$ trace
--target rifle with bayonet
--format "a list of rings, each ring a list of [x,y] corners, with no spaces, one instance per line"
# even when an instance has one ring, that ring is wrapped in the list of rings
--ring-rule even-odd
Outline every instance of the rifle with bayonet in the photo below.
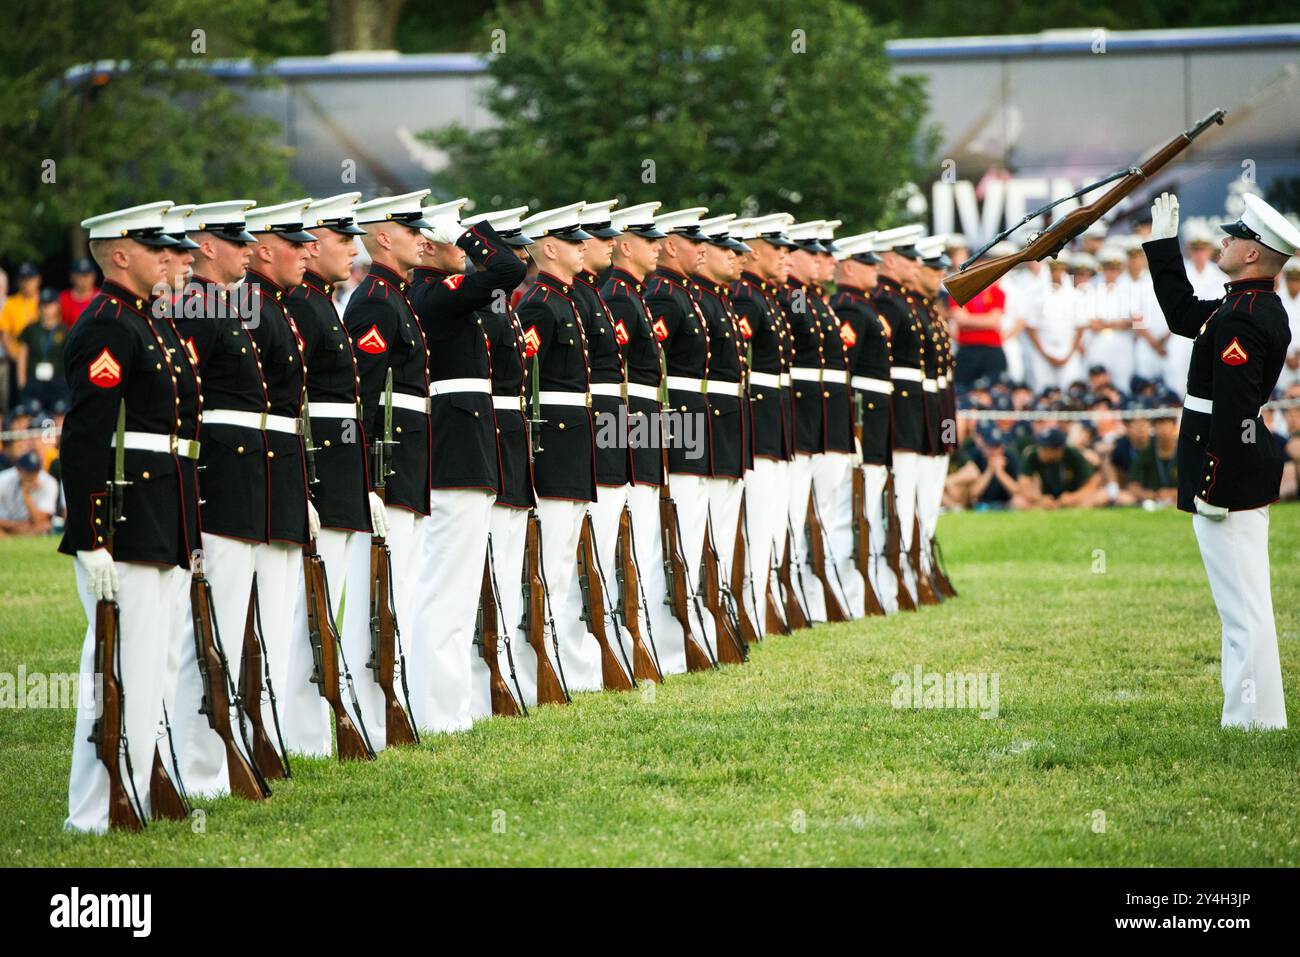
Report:
[[[1010,228],[1000,233],[973,254],[960,266],[959,271],[944,278],[943,284],[958,304],[964,306],[983,290],[1017,265],[1056,256],[1065,246],[1132,192],[1145,183],[1182,152],[1209,127],[1223,122],[1225,111],[1217,108],[1191,128],[1179,134],[1139,166],[1131,166],[1036,209]],[[1034,234],[1024,248],[1015,253],[977,264],[980,257],[998,242],[1008,237],[1021,227],[1064,202],[1080,197],[1108,183],[1115,183],[1102,196],[1086,205],[1075,209],[1040,232]]]
[[[136,788],[130,760],[125,724],[125,705],[120,673],[120,610],[115,600],[100,599],[95,606],[95,670],[98,675],[96,713],[89,739],[107,772],[109,784],[109,824],[112,829],[139,831],[145,827],[145,815]],[[112,555],[115,526],[126,520],[123,509],[125,487],[131,483],[125,479],[124,464],[125,440],[125,400],[119,406],[116,431],[114,473],[104,489],[108,526],[105,536],[105,547]]]
[[[239,686],[241,690],[243,705],[251,727],[251,758],[267,781],[291,777],[289,762],[280,727],[276,697],[266,664],[264,636],[261,628],[257,578],[254,574],[245,624]],[[264,688],[270,707],[279,748],[273,745],[267,733],[262,706]]]
[[[915,611],[917,607],[906,584],[902,563],[903,557],[901,550],[901,528],[897,509],[894,478],[891,470],[888,474],[882,494],[886,528],[886,541],[885,546],[887,564],[895,578],[897,586],[897,598],[899,610]]]
[[[762,633],[758,627],[757,607],[752,611],[745,602],[746,586],[751,597],[757,602],[757,592],[754,588],[747,531],[747,496],[743,493],[738,517],[732,564],[731,591],[736,598],[738,631],[746,646],[756,643],[762,639]]]
[[[499,622],[499,607],[493,585],[490,552],[485,559],[476,624],[474,643],[489,672],[490,697],[492,714],[500,716],[520,716],[522,705],[512,696],[501,672],[499,660],[499,644],[503,637],[500,633]]]
[[[582,618],[587,624],[589,632],[595,637],[600,650],[603,688],[607,690],[624,691],[633,689],[635,683],[630,665],[620,662],[614,651],[605,626],[605,595],[604,582],[595,548],[593,522],[589,514],[583,518],[577,551],[578,580],[582,601]]]
[[[646,628],[652,632],[649,615],[636,557],[630,510],[625,506],[620,516],[619,533],[617,548],[616,577],[623,625],[631,637],[633,649],[633,679],[661,683],[663,679],[651,633],[643,637],[640,626],[640,610],[646,608]]]
[[[404,653],[400,649],[400,632],[392,586],[392,565],[391,552],[384,537],[372,534],[370,553],[370,654],[366,666],[371,672],[383,695],[385,710],[385,740],[388,745],[406,745],[419,743],[419,736],[412,719]],[[386,500],[386,481],[391,472],[392,449],[395,445],[392,414],[393,402],[393,377],[391,368],[386,372],[383,435],[372,442],[372,488],[381,500]],[[395,679],[399,672],[406,705],[404,709],[396,694]]]
[[[687,670],[692,672],[707,670],[718,667],[705,640],[697,637],[691,625],[690,605],[695,601],[690,585],[688,568],[681,542],[681,534],[677,506],[669,491],[669,472],[666,443],[663,448],[663,478],[659,497],[661,537],[666,588],[665,603],[669,605],[683,632]]]
[[[816,504],[815,492],[810,490],[808,504],[806,511],[806,524],[809,546],[809,562],[814,575],[821,584],[828,622],[841,622],[850,620],[850,616],[842,603],[830,577],[833,572],[838,578],[838,571],[833,565],[828,569],[826,534]]]
[[[795,550],[795,540],[793,532],[787,519],[786,543],[778,571],[778,580],[784,592],[784,619],[789,630],[804,629],[810,627],[810,622],[805,612],[795,585],[793,572],[797,573],[799,580],[798,588],[802,591],[802,574],[801,563],[793,562],[793,554]]]
[[[548,620],[546,591],[542,567],[540,522],[534,510],[528,515],[525,545],[525,559],[522,577],[524,616],[521,626],[536,657],[537,667],[537,704],[568,704],[570,699],[566,689],[556,671],[546,647],[547,625]],[[554,638],[554,626],[551,622],[551,633]],[[558,662],[558,646],[556,652]]]
[[[325,565],[316,548],[315,540],[309,534],[303,548],[307,609],[308,638],[313,656],[313,673],[310,679],[329,705],[333,714],[337,755],[340,761],[374,759],[375,753],[367,734],[340,636],[335,624]],[[303,444],[309,484],[317,483],[308,409],[304,388],[302,407]],[[356,717],[355,724],[345,709],[341,695],[343,683],[348,688]]]
[[[702,550],[702,572],[701,576],[704,604],[714,623],[716,642],[717,659],[720,664],[742,664],[748,659],[747,645],[740,639],[738,618],[733,597],[722,581],[720,561],[712,533],[711,523],[706,522],[705,535]]]

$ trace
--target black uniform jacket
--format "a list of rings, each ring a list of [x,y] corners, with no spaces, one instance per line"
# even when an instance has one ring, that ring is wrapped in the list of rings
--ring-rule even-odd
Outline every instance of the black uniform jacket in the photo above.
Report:
[[[573,298],[582,321],[586,341],[591,384],[616,385],[622,387],[625,376],[615,317],[601,297],[594,273],[580,273],[573,282]],[[596,480],[599,485],[616,487],[631,483],[632,467],[628,436],[629,421],[623,396],[598,395],[593,393],[592,408],[597,437],[595,457]]]
[[[235,411],[260,415],[270,411],[259,352],[240,309],[250,290],[227,291],[197,275],[186,287],[175,326],[201,376],[203,404],[206,411]],[[201,451],[199,477],[203,531],[256,543],[269,541],[268,470],[266,435],[260,428],[203,422],[200,428]]]
[[[891,362],[889,328],[878,312],[873,301],[863,290],[841,284],[833,300],[834,309],[841,321],[839,335],[845,347],[852,377],[872,379],[888,383]],[[890,395],[877,390],[854,389],[857,396],[854,409],[861,414],[857,423],[861,431],[861,451],[864,464],[887,464],[890,460]]]
[[[793,348],[793,369],[812,370],[819,374],[824,366],[821,323],[818,317],[815,304],[818,297],[815,289],[792,278],[781,291],[781,302],[790,331]],[[814,453],[826,451],[825,408],[824,390],[820,381],[794,378],[792,383],[795,417],[795,446],[798,452]]]
[[[497,434],[501,468],[501,490],[494,504],[517,508],[530,508],[536,504],[534,493],[529,429],[523,403],[525,359],[522,328],[514,311],[510,309],[503,313],[491,308],[478,310],[490,345],[493,396],[513,400],[510,408],[496,407]]]
[[[924,373],[924,328],[918,296],[889,277],[881,277],[873,297],[877,311],[890,328],[892,368],[902,367]],[[891,405],[893,450],[927,453],[928,446],[922,382],[914,378],[892,377],[894,388]]]
[[[289,297],[289,310],[301,337],[307,372],[308,411],[312,441],[315,448],[315,470],[317,481],[310,490],[323,527],[367,532],[371,531],[368,497],[370,486],[366,436],[359,419],[358,378],[351,340],[331,296],[334,285],[309,269],[302,282]],[[354,406],[352,418],[315,415],[317,404],[334,403]]]
[[[259,351],[271,414],[298,421],[301,417],[306,374],[301,338],[287,309],[288,292],[260,273],[250,270],[245,280],[253,294],[254,317],[250,322],[250,330]],[[295,434],[267,427],[266,433],[269,487],[269,540],[301,544],[307,543],[307,472],[304,446],[300,426]]]
[[[533,382],[537,381],[541,392],[563,392],[583,399],[587,394],[589,377],[583,325],[573,298],[573,285],[543,271],[521,300],[516,313],[523,331],[527,363],[526,396],[532,412]],[[540,445],[534,456],[534,481],[537,496],[593,502],[596,496],[594,429],[591,411],[585,400],[581,405],[542,403],[540,413],[543,420]]]
[[[86,307],[68,336],[65,349],[65,373],[71,392],[71,404],[61,433],[60,456],[67,515],[60,551],[66,554],[108,546],[110,519],[105,486],[114,476],[114,439],[120,406],[125,403],[125,431],[175,435],[197,414],[197,391],[187,400],[182,396],[188,363],[184,352],[168,354],[169,338],[159,334],[155,324],[167,324],[165,317],[153,318],[153,301],[109,281]],[[197,507],[198,490],[174,453],[127,449],[124,454],[124,478],[132,484],[125,486],[121,516],[126,517],[113,532],[114,559],[189,567],[191,543],[197,540],[197,516],[188,515],[187,501]]]
[[[626,370],[629,387],[637,386],[636,392],[629,388],[627,403],[629,411],[629,444],[631,448],[632,481],[637,484],[661,485],[663,476],[661,444],[659,436],[661,402],[658,396],[662,382],[664,363],[662,349],[654,332],[648,306],[644,298],[644,284],[622,269],[614,268],[602,288],[601,295],[613,319],[616,337]],[[652,398],[647,390],[655,390]]]
[[[752,433],[747,397],[742,389],[739,397],[718,390],[713,383],[743,383],[745,366],[744,338],[739,329],[739,318],[731,304],[727,287],[698,276],[692,283],[691,290],[707,323],[709,343],[708,377],[710,384],[707,394],[711,416],[711,432],[714,476],[743,479],[744,470],[752,466]]]
[[[941,322],[934,301],[924,296],[918,296],[924,321],[923,338],[923,366],[926,382],[933,383],[933,389],[927,387],[922,391],[926,415],[926,452],[932,455],[941,455],[945,452],[943,398],[938,390],[938,377],[943,374],[940,336],[937,330]]]
[[[404,396],[411,407],[393,405],[392,417],[395,445],[390,452],[391,470],[387,477],[385,503],[425,515],[429,514],[430,481],[427,347],[423,333],[407,299],[408,281],[386,265],[374,263],[350,298],[343,317],[357,363],[364,435],[371,441],[382,438],[386,373],[392,369],[394,396]]]
[[[821,328],[822,352],[825,370],[837,372],[844,382],[831,381],[828,377],[823,384],[827,451],[849,453],[854,451],[852,403],[845,346],[840,334],[841,323],[822,287],[815,285],[814,312]]]
[[[773,286],[753,273],[746,272],[731,286],[731,302],[737,313],[741,334],[746,338],[751,376],[750,387],[754,456],[786,461],[793,457],[793,414],[787,403],[791,393],[779,385],[781,375],[790,372],[791,352],[785,318]],[[772,376],[778,384],[773,385],[753,380],[753,372],[763,377]]]
[[[523,280],[526,267],[490,225],[483,222],[468,229],[456,242],[477,266],[470,274],[449,274],[435,269],[417,268],[408,297],[423,330],[429,351],[428,363],[430,383],[436,393],[438,382],[464,378],[486,380],[491,378],[490,346],[481,311],[491,308],[505,314],[509,308],[509,292]],[[490,394],[453,391],[430,399],[431,483],[433,488],[478,488],[501,493],[501,482],[495,418]]]
[[[1258,412],[1276,385],[1290,340],[1287,316],[1271,280],[1245,280],[1227,283],[1223,299],[1197,300],[1187,279],[1178,241],[1171,238],[1144,243],[1156,295],[1171,332],[1195,340],[1188,373],[1187,394],[1213,402],[1211,413],[1183,410],[1178,447],[1179,509],[1195,511],[1194,498],[1235,511],[1267,506],[1278,499],[1283,461]]]
[[[689,280],[681,274],[666,268],[660,268],[647,280],[645,298],[651,316],[652,328],[664,351],[666,372],[670,378],[667,406],[678,420],[674,426],[676,433],[668,442],[668,471],[705,476],[712,475],[709,402],[705,394],[695,389],[676,389],[671,386],[671,377],[684,377],[702,380],[707,376],[710,348],[707,324],[688,288]],[[693,441],[686,443],[687,429],[693,430]]]

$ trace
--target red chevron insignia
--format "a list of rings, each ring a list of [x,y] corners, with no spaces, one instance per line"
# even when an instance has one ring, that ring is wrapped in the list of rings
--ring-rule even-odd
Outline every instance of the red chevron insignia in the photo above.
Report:
[[[465,277],[464,274],[452,274],[443,279],[442,283],[452,290],[457,289]]]
[[[657,340],[661,342],[665,340],[669,334],[665,323],[663,317],[656,319],[652,327]]]
[[[856,343],[857,336],[852,326],[849,322],[842,322],[839,329],[840,337],[845,347],[852,348]]]
[[[369,354],[376,355],[384,353],[388,345],[375,324],[369,329],[357,342],[357,347]]]
[[[614,329],[616,333],[616,339],[619,345],[625,345],[631,340],[625,324],[622,320],[618,320],[615,324]]]
[[[1246,363],[1249,357],[1237,338],[1234,337],[1230,343],[1221,353],[1221,359],[1227,364],[1231,366],[1237,366]]]
[[[197,367],[199,364],[199,358],[197,354],[194,338],[192,337],[184,341],[186,351],[193,365]]]
[[[98,387],[107,389],[117,386],[121,381],[121,366],[106,346],[90,365],[88,376],[90,382]]]
[[[535,327],[530,325],[523,333],[523,339],[526,357],[530,358],[536,355],[540,349],[540,336]]]
[[[752,327],[747,317],[741,316],[738,323],[740,332],[745,339],[749,339],[752,338]]]

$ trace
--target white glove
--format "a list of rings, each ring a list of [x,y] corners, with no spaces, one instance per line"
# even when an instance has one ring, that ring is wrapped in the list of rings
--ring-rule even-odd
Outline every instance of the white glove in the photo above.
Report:
[[[1206,518],[1217,522],[1222,521],[1229,515],[1229,510],[1225,507],[1209,504],[1199,497],[1194,498],[1194,505],[1197,513]]]
[[[87,586],[89,593],[99,600],[113,601],[119,588],[118,576],[112,557],[106,549],[101,548],[89,551],[81,550],[76,552],[76,559],[81,563],[87,574]]]
[[[421,228],[421,234],[431,242],[450,244],[456,243],[467,230],[455,216],[435,216],[430,221],[433,228]]]
[[[375,492],[369,492],[369,499],[370,515],[373,533],[377,537],[387,538],[389,530],[385,503]]]
[[[309,534],[312,539],[318,539],[321,528],[321,524],[319,515],[313,503],[309,498],[307,502],[308,516],[308,526]]]
[[[1178,236],[1179,216],[1179,205],[1177,197],[1167,192],[1157,197],[1151,206],[1152,222],[1151,240],[1174,238]]]

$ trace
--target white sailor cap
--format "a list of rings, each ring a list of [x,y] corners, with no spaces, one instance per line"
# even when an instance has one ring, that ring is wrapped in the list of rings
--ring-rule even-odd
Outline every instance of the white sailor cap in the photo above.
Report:
[[[632,233],[647,239],[660,239],[668,235],[656,227],[654,214],[662,204],[660,201],[651,201],[611,212],[611,227],[618,229],[624,233]]]
[[[396,222],[414,229],[431,228],[432,224],[424,219],[421,208],[423,201],[430,193],[430,188],[420,190],[395,196],[381,197],[361,203],[354,208],[353,214],[357,223],[362,224],[389,222]]]
[[[809,252],[824,252],[829,251],[818,240],[818,235],[825,220],[813,220],[790,225],[786,232],[789,239],[799,248]]]
[[[708,212],[708,207],[689,207],[656,216],[655,221],[657,227],[661,230],[673,235],[678,235],[697,242],[703,242],[704,238],[700,231],[700,215]]]
[[[158,247],[170,247],[178,245],[177,241],[164,231],[162,214],[174,204],[170,201],[159,201],[102,214],[83,220],[80,225],[89,231],[89,240],[130,238],[144,245]]]
[[[1090,254],[1082,252],[1071,253],[1069,261],[1069,268],[1071,272],[1082,271],[1084,270],[1095,273],[1098,269],[1097,259]]]
[[[579,218],[579,223],[584,230],[594,237],[604,239],[612,239],[621,235],[621,230],[614,226],[612,220],[612,208],[617,205],[618,200],[612,199],[595,203],[584,203]]]
[[[918,224],[913,224],[879,232],[875,236],[875,248],[880,251],[890,251],[908,258],[917,259],[919,255],[913,244],[925,235],[925,228]]]
[[[180,249],[198,249],[199,245],[186,237],[186,216],[198,207],[194,204],[187,205],[174,205],[164,212],[162,216],[164,232],[176,240]]]
[[[464,226],[460,219],[460,213],[462,209],[469,201],[465,196],[445,202],[421,207],[420,212],[422,219],[431,225],[436,217],[450,216],[456,219],[457,223]],[[424,238],[432,242],[436,242],[434,233],[428,228],[422,227],[420,231]]]
[[[1300,230],[1284,216],[1261,198],[1253,194],[1245,194],[1242,198],[1246,206],[1237,222],[1220,225],[1222,230],[1232,236],[1255,241],[1283,255],[1294,256],[1300,249]]]
[[[586,202],[581,201],[566,206],[540,211],[522,220],[521,225],[524,231],[534,238],[535,242],[545,238],[554,238],[570,242],[581,242],[593,237],[582,229],[579,220],[580,213]]]
[[[959,248],[968,249],[970,246],[968,238],[962,233],[958,232],[950,233],[946,238],[946,246],[948,249]]]
[[[197,205],[185,218],[188,231],[208,232],[227,241],[238,243],[252,243],[258,240],[246,230],[246,211],[255,207],[257,202],[247,199],[237,199]]]
[[[833,254],[837,260],[852,259],[856,261],[871,265],[877,264],[881,261],[875,254],[873,241],[877,231],[872,231],[843,238],[835,241]]]
[[[349,236],[364,235],[365,231],[355,224],[354,211],[362,194],[358,191],[341,194],[326,198],[313,200],[305,212],[305,222],[307,226],[324,228],[340,234]]]
[[[1093,222],[1083,231],[1082,236],[1086,238],[1096,238],[1105,239],[1108,232],[1108,227],[1102,220],[1098,219]]]
[[[467,227],[482,222],[490,224],[505,243],[514,246],[527,246],[534,240],[524,232],[521,225],[521,215],[528,212],[527,205],[508,209],[477,214],[462,220],[462,225]]]
[[[1282,271],[1285,274],[1296,273],[1300,273],[1300,257],[1294,256],[1284,264]]]
[[[1126,250],[1117,244],[1107,244],[1098,251],[1097,258],[1098,262],[1103,266],[1110,264],[1119,267],[1123,265],[1126,260]]]
[[[1195,219],[1186,221],[1183,227],[1184,242],[1190,244],[1214,246],[1214,235],[1201,219]]]
[[[710,244],[722,248],[730,249],[738,253],[750,252],[752,248],[743,242],[732,237],[730,233],[733,222],[737,219],[736,214],[732,213],[701,220],[699,224],[701,232]]]
[[[253,233],[273,233],[292,243],[303,243],[315,241],[315,235],[303,229],[306,210],[313,200],[309,197],[268,207],[256,207],[246,212],[246,220],[249,231]]]
[[[733,227],[733,234],[743,240],[761,240],[775,246],[793,247],[795,245],[784,232],[785,228],[794,222],[794,218],[791,214],[782,212],[747,219]]]
[[[1020,251],[1020,247],[1016,241],[1009,239],[1003,239],[992,246],[984,255],[991,259],[1014,254]]]
[[[913,245],[923,265],[932,268],[948,268],[952,264],[946,253],[947,240],[945,235],[934,235],[917,240]]]

